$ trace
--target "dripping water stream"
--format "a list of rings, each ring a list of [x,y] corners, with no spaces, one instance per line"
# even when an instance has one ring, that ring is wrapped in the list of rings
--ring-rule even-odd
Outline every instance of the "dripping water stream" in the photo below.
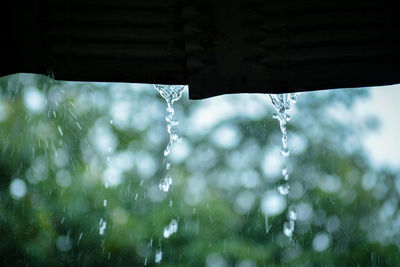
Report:
[[[282,136],[281,140],[282,144],[281,153],[282,157],[288,158],[290,153],[288,145],[288,137],[286,125],[290,120],[289,110],[294,106],[300,93],[290,93],[286,94],[280,94],[274,95],[270,94],[270,99],[274,108],[277,113],[273,115],[274,119],[278,120]],[[277,189],[280,194],[286,197],[287,195],[289,208],[288,209],[288,221],[285,222],[283,226],[283,231],[286,236],[290,238],[292,237],[294,231],[295,223],[297,219],[297,214],[294,208],[290,206],[289,197],[288,195],[290,191],[289,174],[287,167],[284,166],[282,169],[282,180],[280,184]],[[266,217],[266,223],[268,222]]]
[[[167,125],[167,131],[169,135],[169,141],[163,153],[165,158],[165,168],[167,173],[165,177],[161,179],[159,185],[159,189],[164,192],[168,192],[173,182],[173,178],[168,174],[171,164],[168,160],[168,157],[174,144],[175,143],[180,141],[180,138],[175,129],[175,127],[179,124],[178,120],[174,119],[174,115],[175,111],[173,107],[174,102],[178,101],[181,97],[183,92],[184,86],[180,85],[158,85],[154,85],[155,88],[165,100],[167,104],[167,114],[165,118]],[[172,219],[169,225],[164,227],[163,236],[164,238],[168,238],[172,235],[177,232],[178,228],[178,222],[174,219]],[[160,263],[162,259],[163,254],[161,248],[156,250],[155,259],[155,263]]]
[[[174,119],[174,115],[175,111],[173,107],[174,102],[178,101],[180,99],[183,92],[184,86],[180,85],[154,85],[155,88],[165,100],[167,104],[167,114],[165,118],[167,125],[167,131],[169,135],[169,141],[164,151],[164,156],[166,159],[165,167],[167,171],[170,169],[171,165],[167,158],[171,151],[173,144],[180,141],[180,139],[175,129],[175,127],[180,123]],[[159,188],[161,191],[168,192],[171,185],[173,181],[171,176],[167,174],[159,183]]]

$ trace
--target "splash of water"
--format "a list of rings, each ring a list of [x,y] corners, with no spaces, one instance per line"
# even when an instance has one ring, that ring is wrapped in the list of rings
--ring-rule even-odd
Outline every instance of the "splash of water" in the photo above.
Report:
[[[172,219],[169,225],[165,227],[164,228],[163,234],[164,238],[168,238],[173,234],[177,232],[178,228],[178,224],[176,220],[174,219]]]
[[[289,120],[290,122],[290,116],[288,113],[290,109],[294,106],[300,93],[289,93],[287,94],[269,95],[273,106],[277,113],[273,115],[273,118],[279,121],[280,128],[282,135],[281,141],[282,143],[281,154],[284,158],[289,157],[290,152],[288,146],[288,138],[286,125]],[[288,221],[284,223],[283,227],[283,231],[286,236],[290,238],[292,237],[294,231],[295,223],[297,219],[297,213],[293,207],[289,207],[288,212]],[[289,176],[287,167],[283,167],[282,170],[283,183],[279,185],[277,189],[280,194],[286,196],[288,195],[290,191]]]
[[[174,102],[178,101],[180,99],[183,92],[184,86],[180,85],[161,85],[155,84],[154,86],[155,88],[165,100],[167,104],[167,114],[165,118],[167,125],[167,129],[169,136],[169,142],[166,147],[164,151],[164,157],[166,157],[170,154],[172,146],[176,142],[181,141],[174,127],[180,123],[174,119],[174,115],[175,111],[173,107]],[[159,182],[159,188],[161,191],[168,192],[172,183],[172,177],[168,175]],[[168,161],[166,164],[166,170],[168,171],[171,165]]]

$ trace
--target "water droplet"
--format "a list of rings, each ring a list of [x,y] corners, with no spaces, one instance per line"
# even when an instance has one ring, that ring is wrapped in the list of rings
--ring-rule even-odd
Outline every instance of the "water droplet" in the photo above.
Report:
[[[166,157],[170,154],[172,146],[172,145],[171,141],[167,146],[164,151],[164,156]]]
[[[113,124],[113,120],[110,120],[110,124],[112,125]]]
[[[289,220],[294,221],[298,220],[297,219],[297,213],[293,207],[290,207],[288,213]]]
[[[166,163],[166,170],[169,170],[171,166],[171,163],[167,162],[169,163]]]
[[[294,222],[292,221],[288,221],[290,222],[285,222],[283,227],[283,231],[286,236],[290,238],[292,237],[294,230]]]
[[[285,181],[288,181],[289,179],[289,175],[287,169],[288,168],[283,168],[282,171],[282,175]]]
[[[290,189],[290,185],[287,183],[286,183],[282,185],[279,185],[277,189],[278,189],[278,192],[282,195],[286,195],[288,194]]]
[[[280,152],[283,157],[287,157],[291,154],[290,153],[289,149],[285,148],[286,149],[282,149],[281,152]]]
[[[160,263],[162,259],[162,250],[160,249],[159,248],[156,252],[155,259],[155,263]]]
[[[107,201],[108,200],[104,199],[103,204],[104,207],[108,206],[107,205]]]
[[[164,192],[168,192],[172,183],[172,179],[171,176],[168,175],[160,181],[159,185],[159,189]]]
[[[107,222],[105,221],[101,218],[99,224],[99,234],[102,235],[103,235],[106,228]]]
[[[176,220],[174,219],[172,219],[169,225],[165,227],[164,228],[163,234],[164,238],[168,238],[173,234],[177,232],[178,228],[178,224]]]

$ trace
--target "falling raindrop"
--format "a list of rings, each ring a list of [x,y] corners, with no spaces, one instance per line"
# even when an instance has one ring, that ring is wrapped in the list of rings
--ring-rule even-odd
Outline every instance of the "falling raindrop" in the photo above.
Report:
[[[82,240],[83,234],[82,232],[81,232],[78,238],[77,245],[79,246],[80,241]]]
[[[63,136],[63,134],[62,130],[60,126],[58,126],[58,130],[61,136]]]

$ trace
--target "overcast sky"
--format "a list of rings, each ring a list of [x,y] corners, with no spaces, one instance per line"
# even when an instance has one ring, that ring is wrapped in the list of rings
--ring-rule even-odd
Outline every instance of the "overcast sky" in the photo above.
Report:
[[[388,166],[400,170],[400,84],[396,84],[398,85],[374,87],[370,88],[371,98],[367,100],[360,101],[356,106],[355,110],[361,114],[367,114],[376,115],[381,120],[382,124],[379,130],[368,135],[363,141],[370,156],[372,163],[376,166]]]

